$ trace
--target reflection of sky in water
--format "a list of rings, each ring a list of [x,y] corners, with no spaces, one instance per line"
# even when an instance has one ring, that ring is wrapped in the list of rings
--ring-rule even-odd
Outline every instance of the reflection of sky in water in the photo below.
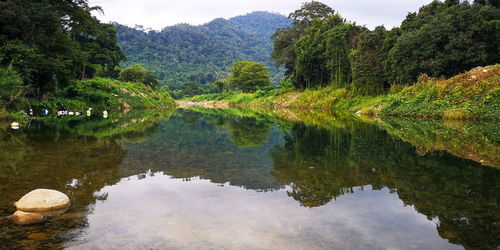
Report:
[[[70,247],[87,249],[160,248],[270,248],[425,249],[465,248],[470,249],[498,249],[499,218],[500,171],[442,152],[428,152],[395,137],[393,131],[420,131],[401,135],[423,143],[438,142],[435,147],[441,147],[444,138],[452,145],[469,145],[458,150],[452,147],[450,151],[455,155],[474,150],[492,156],[497,155],[499,138],[494,132],[483,136],[484,126],[459,128],[474,136],[462,137],[458,131],[450,137],[435,136],[434,130],[447,135],[450,129],[427,121],[392,120],[390,133],[374,125],[349,118],[322,116],[323,122],[313,126],[309,123],[280,121],[248,111],[248,118],[225,113],[211,114],[178,111],[167,120],[151,114],[145,122],[134,127],[132,120],[142,121],[141,116],[124,117],[119,124],[112,124],[110,120],[93,120],[75,123],[56,120],[23,133],[0,132],[0,248],[53,248]],[[32,226],[20,227],[12,224],[6,217],[13,213],[12,203],[27,192],[40,187],[61,190],[70,196],[72,206],[67,213]],[[493,156],[489,162],[499,162]]]
[[[257,192],[229,185],[221,186],[206,180],[195,178],[187,182],[158,173],[140,180],[136,176],[124,179],[115,185],[105,187],[99,192],[108,194],[107,200],[97,203],[88,218],[88,228],[76,248],[181,248],[265,248],[300,249],[323,248],[407,249],[411,248],[430,249],[460,248],[450,244],[436,234],[436,221],[429,221],[424,215],[417,213],[412,206],[405,206],[395,193],[390,193],[387,188],[376,191],[367,186],[353,194],[344,195],[324,206],[310,209],[302,207],[293,199],[287,196],[288,188],[273,192]]]

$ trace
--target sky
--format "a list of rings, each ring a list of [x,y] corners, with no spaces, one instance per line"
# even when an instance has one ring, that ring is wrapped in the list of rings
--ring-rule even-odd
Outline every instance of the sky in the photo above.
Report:
[[[89,6],[99,5],[104,9],[104,15],[94,13],[101,21],[106,23],[112,21],[132,27],[136,25],[142,25],[146,28],[150,27],[156,30],[160,30],[165,27],[181,23],[188,23],[194,25],[204,24],[216,18],[228,18],[256,11],[264,11],[275,12],[286,15],[301,7],[305,0],[189,0],[89,0]],[[360,25],[365,25],[371,29],[379,25],[383,25],[389,29],[395,26],[399,26],[401,22],[406,16],[408,12],[415,12],[422,6],[429,3],[433,0],[322,0],[321,2],[328,5],[338,12],[345,18]]]

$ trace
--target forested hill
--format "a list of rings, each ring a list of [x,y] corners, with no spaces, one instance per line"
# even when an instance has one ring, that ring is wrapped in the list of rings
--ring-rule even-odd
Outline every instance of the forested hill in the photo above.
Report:
[[[203,84],[222,78],[229,68],[235,61],[240,60],[263,62],[270,67],[272,77],[276,80],[283,74],[275,69],[269,57],[273,48],[273,44],[269,37],[276,29],[291,25],[291,21],[284,16],[278,14],[266,12],[254,12],[249,14],[232,18],[228,20],[220,18],[203,25],[197,26],[183,24],[167,27],[160,32],[154,31],[145,32],[118,24],[114,24],[118,31],[118,42],[128,59],[123,65],[141,64],[156,74],[161,83],[168,85],[172,89],[178,89],[181,83],[187,81],[194,81]]]

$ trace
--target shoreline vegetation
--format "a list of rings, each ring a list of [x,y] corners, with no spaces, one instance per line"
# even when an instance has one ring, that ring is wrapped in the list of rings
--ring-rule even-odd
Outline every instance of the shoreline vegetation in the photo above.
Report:
[[[39,116],[47,110],[52,116],[58,111],[83,111],[89,108],[99,111],[118,109],[170,107],[175,105],[166,88],[160,88],[157,76],[140,65],[134,65],[121,69],[120,64],[127,58],[117,43],[117,30],[110,24],[101,23],[94,15],[93,11],[104,12],[99,6],[89,6],[88,1],[57,1],[4,1],[0,3],[0,120],[17,122],[23,124],[35,116]]]
[[[197,105],[200,103],[193,103],[186,105],[180,105],[180,108],[208,114],[216,114],[228,116],[249,117],[259,120],[277,120],[284,124],[298,122],[304,123],[306,125],[328,130],[360,123],[374,125],[383,130],[393,137],[411,144],[420,155],[424,155],[436,152],[446,152],[461,158],[471,160],[486,166],[500,168],[500,149],[499,144],[500,140],[495,121],[484,121],[478,122],[470,121],[423,119],[404,117],[382,117],[376,118],[362,117],[358,118],[354,115],[334,110],[314,109],[294,109],[280,108],[272,109],[241,107],[222,105],[217,106],[209,105]]]
[[[132,109],[169,109],[175,107],[176,103],[170,96],[168,91],[158,90],[150,86],[141,83],[131,82],[126,82],[114,79],[97,77],[95,78],[76,82],[73,86],[66,90],[66,95],[71,95],[71,98],[48,98],[44,101],[23,99],[26,101],[17,104],[15,109],[8,110],[4,108],[0,109],[0,121],[16,121],[21,123],[25,123],[31,118],[41,117],[42,109],[49,110],[49,117],[62,110],[73,111],[84,111],[91,107],[94,111],[94,113],[106,110],[110,111],[117,110],[127,112]],[[33,111],[34,115],[28,115],[30,107]],[[25,113],[20,113],[21,109]]]
[[[320,109],[336,109],[367,116],[393,116],[458,120],[500,120],[500,65],[491,65],[493,66],[480,67],[448,79],[439,80],[425,76],[421,76],[416,84],[405,87],[393,87],[389,93],[375,96],[368,96],[357,93],[355,89],[343,88],[337,88],[330,86],[311,89],[299,90],[292,88],[274,89],[266,91],[259,90],[253,93],[235,92],[229,92],[200,95],[176,101],[180,107],[193,106],[217,107],[240,106],[274,108]]]
[[[383,25],[371,30],[346,19],[331,7],[317,1],[306,2],[288,16],[288,27],[281,23],[269,38],[273,46],[269,57],[278,71],[284,71],[282,82],[274,82],[266,63],[240,60],[252,60],[247,57],[230,59],[234,66],[210,72],[211,78],[200,74],[187,74],[184,84],[175,79],[176,85],[161,85],[159,79],[185,77],[180,74],[174,76],[135,65],[121,69],[127,58],[118,43],[118,30],[111,24],[104,24],[92,15],[91,10],[101,10],[98,6],[91,7],[87,0],[79,1],[57,1],[57,5],[36,2],[10,1],[0,3],[0,16],[6,17],[0,28],[0,120],[28,121],[30,110],[37,116],[45,109],[54,115],[58,110],[81,111],[90,107],[97,111],[116,109],[147,108],[162,108],[180,105],[244,106],[272,108],[335,109],[368,116],[393,116],[458,120],[500,120],[500,55],[499,51],[500,7],[496,1],[434,1],[407,15],[400,26],[387,30]],[[151,55],[140,55],[145,58],[157,58],[157,51]],[[26,12],[25,9],[45,9],[41,12]],[[202,53],[193,53],[193,57],[204,57]],[[199,62],[187,59],[174,61]]]
[[[307,2],[288,16],[293,22],[290,27],[278,29],[271,37],[274,45],[271,57],[277,67],[285,68],[284,80],[272,84],[251,75],[262,75],[251,67],[238,70],[236,62],[226,77],[217,80],[210,84],[185,84],[171,95],[182,105],[248,106],[253,107],[314,109],[335,109],[370,116],[391,116],[454,120],[500,120],[500,56],[499,52],[500,6],[494,1],[436,1],[423,6],[416,12],[410,12],[400,26],[388,30],[383,26],[376,27],[372,30],[349,21],[331,7],[316,1]],[[241,72],[245,72],[246,77],[241,77]]]

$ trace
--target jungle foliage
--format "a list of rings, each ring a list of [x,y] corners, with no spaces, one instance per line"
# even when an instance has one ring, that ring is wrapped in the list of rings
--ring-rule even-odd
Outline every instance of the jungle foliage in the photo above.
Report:
[[[420,74],[425,74],[432,77],[450,77],[479,66],[491,65],[500,62],[500,10],[496,1],[456,1],[448,0],[444,2],[436,1],[421,7],[418,12],[408,14],[400,26],[387,31],[382,25],[371,30],[346,20],[328,6],[316,1],[308,2],[289,16],[293,21],[293,26],[277,30],[272,36],[274,47],[271,57],[277,65],[283,65],[286,69],[285,76],[290,79],[295,87],[300,89],[330,85],[338,88],[351,87],[361,94],[374,95],[386,92],[391,85],[400,84],[405,85],[415,83]]]
[[[289,26],[291,22],[284,16],[278,14],[258,11],[226,20],[221,18],[216,19],[204,25],[196,26],[181,24],[167,27],[160,31],[146,30],[141,26],[131,28],[115,23],[115,27],[118,31],[118,43],[126,54],[128,59],[122,66],[130,66],[136,64],[140,64],[151,70],[158,78],[161,85],[166,85],[173,91],[182,89],[184,81],[197,82],[201,88],[219,79],[225,78],[230,67],[237,61],[248,61],[261,62],[270,67],[272,80],[278,82],[283,73],[281,69],[274,68],[269,56],[273,48],[272,41],[268,38],[276,29]]]
[[[90,13],[94,11],[103,11],[98,7],[90,7],[86,0],[64,1],[60,0],[38,1],[15,0],[0,2],[0,67],[11,65],[14,70],[19,73],[26,87],[37,97],[41,100],[46,92],[55,91],[69,86],[72,80],[91,78],[99,70],[103,73],[112,71],[126,57],[116,42],[116,31],[110,24],[103,24]]]
[[[122,88],[131,93],[136,88],[145,88],[142,101],[134,102],[143,108],[146,104],[157,105],[156,101],[149,100],[149,96],[158,101],[168,101],[162,104],[173,104],[170,99],[158,91],[158,81],[155,75],[138,64],[122,70],[119,66],[125,55],[117,43],[117,30],[110,24],[103,24],[93,14],[103,13],[100,7],[91,7],[86,0],[64,1],[60,0],[38,1],[15,0],[0,2],[0,118],[11,118],[18,115],[17,111],[31,109],[76,108],[88,105],[108,105],[110,109],[120,102],[118,93],[112,96],[110,91],[113,87]],[[113,79],[121,79],[120,83]],[[10,112],[15,109],[17,114]]]

